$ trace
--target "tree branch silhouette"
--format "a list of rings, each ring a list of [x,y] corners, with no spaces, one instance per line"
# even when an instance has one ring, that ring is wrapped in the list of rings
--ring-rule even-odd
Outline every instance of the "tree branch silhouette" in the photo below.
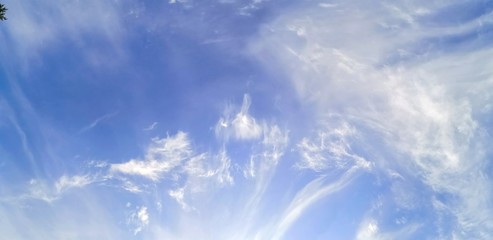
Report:
[[[7,19],[6,15],[5,17],[6,12],[8,9],[2,4],[0,4],[0,21],[8,20]]]

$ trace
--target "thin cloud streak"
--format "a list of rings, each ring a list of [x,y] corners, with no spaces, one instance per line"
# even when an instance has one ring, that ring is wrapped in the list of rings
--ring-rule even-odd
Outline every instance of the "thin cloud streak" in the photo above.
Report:
[[[111,118],[118,114],[118,112],[112,112],[114,113],[109,113],[102,116],[93,121],[92,123],[82,128],[78,131],[78,134],[81,134],[89,130],[90,130],[95,127],[101,122]]]
[[[337,181],[325,185],[326,177],[321,177],[314,180],[309,183],[302,189],[298,192],[289,205],[282,214],[278,222],[272,230],[273,235],[269,239],[282,239],[287,231],[304,212],[312,205],[321,199],[326,197],[343,189],[349,185],[361,170],[359,166],[354,166],[345,172]]]
[[[143,129],[143,131],[149,131],[153,130],[157,127],[158,123],[159,122],[153,122],[151,125],[146,128]]]

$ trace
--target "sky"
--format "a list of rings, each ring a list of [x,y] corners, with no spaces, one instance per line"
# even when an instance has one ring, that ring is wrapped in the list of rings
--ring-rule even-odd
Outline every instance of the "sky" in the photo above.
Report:
[[[374,1],[352,0],[176,0],[162,1],[140,0],[67,0],[63,1],[5,0],[8,20],[0,23],[0,239],[160,239],[248,239],[256,240],[339,239],[493,239],[493,147],[493,2],[488,0],[390,0]]]

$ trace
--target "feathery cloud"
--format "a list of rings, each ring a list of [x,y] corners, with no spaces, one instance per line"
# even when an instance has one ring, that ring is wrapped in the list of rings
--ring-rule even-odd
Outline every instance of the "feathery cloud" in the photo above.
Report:
[[[152,142],[147,149],[143,160],[133,159],[127,162],[115,164],[111,164],[110,169],[111,172],[145,177],[153,181],[158,181],[167,173],[192,156],[192,152],[187,135],[183,132],[179,132],[174,136],[169,137],[162,139],[156,138],[152,139]]]
[[[133,227],[134,227],[133,234],[136,235],[138,234],[146,228],[149,223],[149,217],[148,208],[144,206],[139,207],[141,208],[136,209],[136,211],[131,214],[127,220],[127,224]]]
[[[216,133],[216,136],[224,136],[226,140],[231,136],[239,140],[249,140],[256,139],[260,137],[262,133],[262,129],[260,125],[256,122],[256,119],[251,116],[248,112],[251,104],[250,96],[247,94],[245,94],[243,100],[242,106],[240,111],[235,115],[234,119],[230,120],[228,116],[221,118],[216,125],[215,129]]]

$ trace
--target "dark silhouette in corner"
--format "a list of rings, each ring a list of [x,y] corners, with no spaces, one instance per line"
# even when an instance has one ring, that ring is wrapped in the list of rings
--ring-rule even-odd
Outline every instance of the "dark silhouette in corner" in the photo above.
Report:
[[[8,9],[2,4],[0,4],[0,21],[8,20],[7,19],[6,15],[5,17],[6,12]]]

